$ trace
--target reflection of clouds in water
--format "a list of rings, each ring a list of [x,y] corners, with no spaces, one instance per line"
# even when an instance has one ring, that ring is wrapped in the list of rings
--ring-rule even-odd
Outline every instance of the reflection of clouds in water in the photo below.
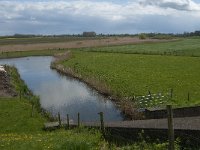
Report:
[[[98,120],[98,113],[102,111],[106,114],[105,120],[121,120],[122,118],[120,113],[121,112],[116,109],[114,104],[98,94],[93,90],[86,88],[84,84],[79,84],[81,83],[74,80],[73,80],[62,78],[60,80],[43,84],[40,88],[40,92],[42,93],[41,97],[41,101],[42,107],[46,108],[47,109],[55,115],[59,112],[61,113],[62,118],[66,118],[66,114],[70,114],[71,118],[75,120],[78,117],[76,116],[78,112],[81,114],[81,119],[87,121]]]
[[[91,97],[89,93],[86,89],[81,86],[78,86],[76,82],[69,82],[63,79],[56,81],[42,84],[40,88],[41,93],[41,103],[43,107],[48,107],[52,105],[56,106],[54,107],[59,107],[63,105],[69,105],[72,103],[82,103],[87,100],[91,100]]]

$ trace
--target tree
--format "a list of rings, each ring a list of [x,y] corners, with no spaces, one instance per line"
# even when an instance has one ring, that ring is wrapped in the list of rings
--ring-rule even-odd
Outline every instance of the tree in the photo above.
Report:
[[[95,37],[96,35],[96,33],[94,32],[83,32],[83,37]]]

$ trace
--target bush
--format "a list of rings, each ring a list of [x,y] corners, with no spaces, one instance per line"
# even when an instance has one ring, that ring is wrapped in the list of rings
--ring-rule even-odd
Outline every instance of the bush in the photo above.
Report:
[[[146,34],[142,33],[140,34],[139,35],[139,39],[143,39],[141,40],[146,39]]]

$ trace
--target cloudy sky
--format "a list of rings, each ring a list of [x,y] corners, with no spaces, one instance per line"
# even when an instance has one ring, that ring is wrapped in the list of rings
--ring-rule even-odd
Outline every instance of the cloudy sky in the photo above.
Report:
[[[180,33],[186,31],[200,30],[200,0],[0,0],[0,35],[11,35],[16,33],[27,34],[74,34],[81,33],[84,31],[94,31],[98,33],[132,33],[149,32]]]

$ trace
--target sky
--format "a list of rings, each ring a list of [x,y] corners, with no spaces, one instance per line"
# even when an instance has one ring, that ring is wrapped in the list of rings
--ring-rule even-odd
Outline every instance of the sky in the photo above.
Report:
[[[85,31],[94,31],[99,34],[101,33],[106,34],[123,34],[127,33],[131,34],[147,32],[177,33],[190,32],[197,30],[200,30],[200,0],[0,0],[0,35],[12,35],[17,33],[22,34],[79,34]]]

